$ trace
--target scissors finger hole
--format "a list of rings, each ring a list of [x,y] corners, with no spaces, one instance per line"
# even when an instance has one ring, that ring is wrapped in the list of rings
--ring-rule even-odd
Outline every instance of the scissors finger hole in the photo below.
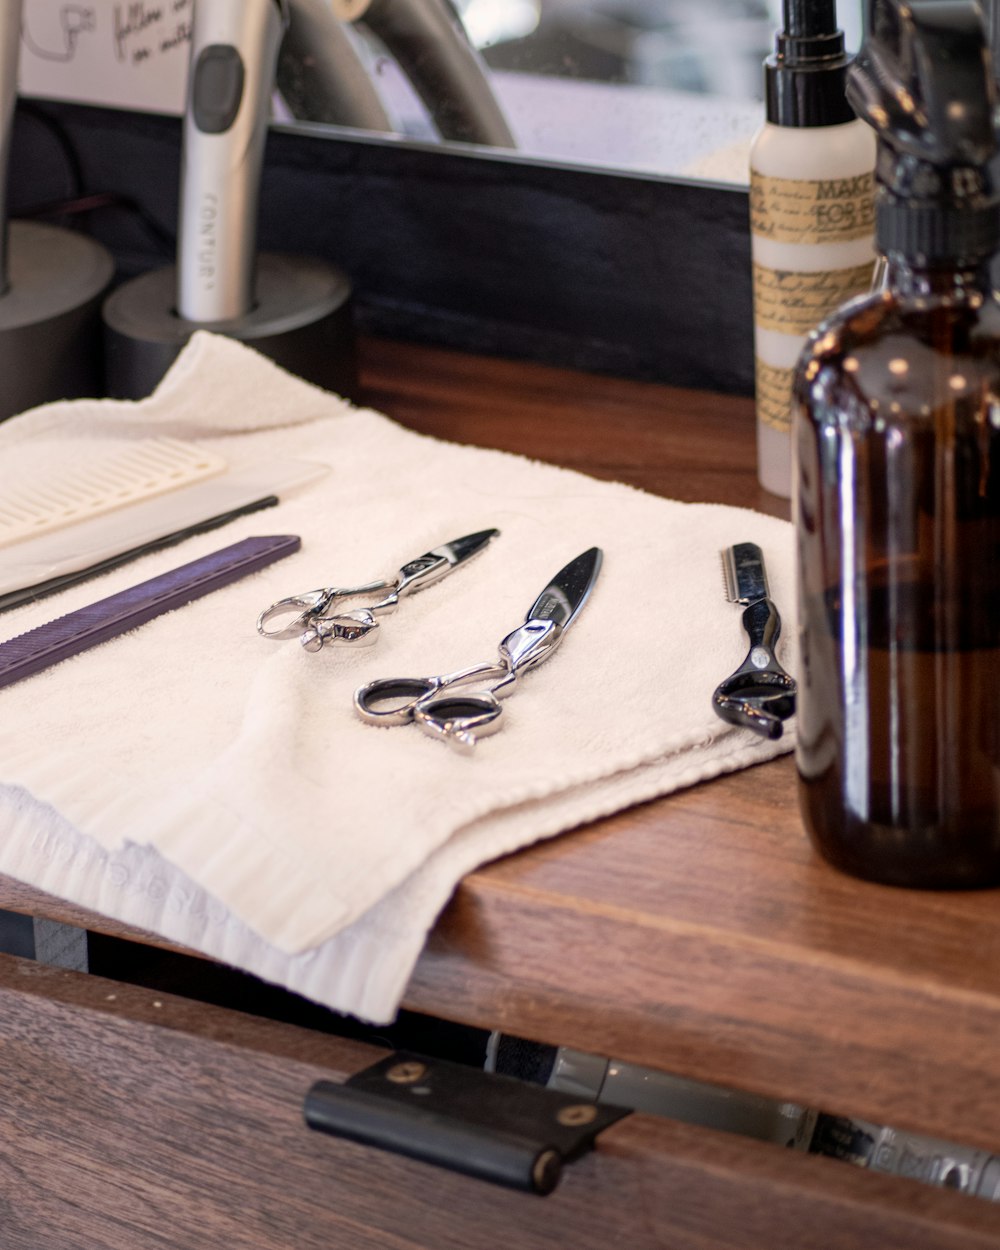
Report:
[[[439,722],[464,722],[479,721],[484,717],[495,717],[499,712],[499,707],[494,701],[483,698],[456,696],[444,696],[424,705],[421,709]]]
[[[283,639],[298,636],[306,626],[307,613],[302,610],[301,605],[281,605],[266,609],[257,619],[257,630],[262,636],[277,639]]]
[[[422,679],[401,678],[380,680],[360,689],[355,696],[355,702],[361,712],[374,717],[387,717],[396,716],[402,713],[409,714],[417,700],[428,694],[432,688]]]
[[[445,695],[424,700],[416,705],[413,715],[418,726],[426,733],[435,738],[442,739],[465,754],[471,753],[478,738],[494,733],[500,726],[501,706],[494,697],[485,694],[476,696]]]

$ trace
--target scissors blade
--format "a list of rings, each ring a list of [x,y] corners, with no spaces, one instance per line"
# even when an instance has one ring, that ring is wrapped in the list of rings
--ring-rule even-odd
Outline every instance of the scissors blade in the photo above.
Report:
[[[394,590],[387,600],[375,607],[382,608],[404,596],[413,594],[446,576],[485,547],[500,531],[495,528],[465,536],[434,548],[404,565],[399,572]]]
[[[475,555],[481,550],[494,538],[499,535],[499,530],[494,528],[467,535],[435,548],[427,554],[446,559],[450,566],[454,567]]]
[[[601,568],[603,552],[598,548],[593,547],[579,555],[556,574],[535,601],[525,617],[526,622],[533,620],[552,621],[564,631],[574,620],[589,596]]]

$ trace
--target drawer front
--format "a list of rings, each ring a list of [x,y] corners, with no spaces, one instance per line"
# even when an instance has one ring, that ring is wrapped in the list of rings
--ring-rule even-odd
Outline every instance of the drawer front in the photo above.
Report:
[[[372,1250],[472,1250],[508,1246],[521,1250],[605,1250],[610,1246],[704,1250],[800,1250],[822,1229],[824,1250],[870,1245],[885,1250],[955,1250],[1000,1244],[1000,1210],[990,1204],[758,1143],[649,1117],[632,1116],[604,1132],[594,1151],[567,1168],[558,1189],[546,1198],[520,1193],[308,1130],[302,1118],[303,1097],[316,1080],[341,1080],[381,1057],[372,1047],[89,976],[0,956],[0,1242],[5,1250]]]

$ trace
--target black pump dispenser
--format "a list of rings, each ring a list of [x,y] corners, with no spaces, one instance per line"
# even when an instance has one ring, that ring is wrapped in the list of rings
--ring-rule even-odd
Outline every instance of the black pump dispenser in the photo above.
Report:
[[[990,257],[1000,243],[1000,201],[988,165],[998,148],[993,122],[995,87],[979,8],[962,0],[914,0],[904,5],[891,0],[874,0],[871,29],[847,77],[847,96],[859,116],[874,128],[878,136],[876,214],[876,247],[885,255],[894,253],[918,263],[962,261],[974,262]]]
[[[847,123],[856,119],[845,93],[846,72],[851,60],[845,49],[843,32],[837,28],[835,0],[783,0],[784,29],[776,35],[774,53],[765,60],[766,117],[768,121],[779,126],[814,127]]]

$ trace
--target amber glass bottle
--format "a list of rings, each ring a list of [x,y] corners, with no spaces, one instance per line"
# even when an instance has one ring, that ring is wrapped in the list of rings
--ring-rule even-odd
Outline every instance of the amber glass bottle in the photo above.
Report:
[[[995,151],[991,84],[979,11],[972,3],[876,0],[872,31],[851,74],[852,103],[880,132],[877,242],[888,261],[887,290],[849,305],[814,335],[796,374],[795,483],[801,659],[797,751],[802,813],[811,838],[827,860],[856,875],[906,886],[972,886],[1000,882],[1000,309],[992,291],[988,262],[1000,237],[997,203],[984,168]]]

